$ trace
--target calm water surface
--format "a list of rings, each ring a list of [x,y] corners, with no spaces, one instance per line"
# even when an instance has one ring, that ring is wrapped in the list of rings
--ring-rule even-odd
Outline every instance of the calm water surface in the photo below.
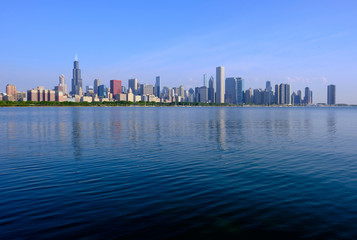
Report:
[[[273,239],[357,239],[357,108],[251,108],[199,107],[191,108],[157,107],[147,108],[131,107],[83,108],[73,107],[0,108],[0,239],[201,239],[250,238]]]

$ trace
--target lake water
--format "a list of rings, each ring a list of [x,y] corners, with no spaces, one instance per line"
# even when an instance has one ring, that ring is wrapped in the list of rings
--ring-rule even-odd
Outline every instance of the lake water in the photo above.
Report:
[[[357,108],[286,108],[178,107],[35,107],[31,108],[0,108],[0,239],[225,239],[229,238],[294,239],[306,238],[331,239],[357,239]]]

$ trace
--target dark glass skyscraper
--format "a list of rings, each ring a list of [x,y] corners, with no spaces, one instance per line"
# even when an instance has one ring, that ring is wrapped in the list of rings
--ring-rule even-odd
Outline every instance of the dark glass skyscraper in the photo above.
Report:
[[[336,86],[331,84],[332,85],[328,85],[327,90],[327,104],[330,105],[335,105],[336,103]]]
[[[208,97],[209,101],[212,103],[216,102],[215,101],[215,91],[214,84],[215,86],[214,79],[211,75],[211,78],[209,80]]]
[[[156,96],[160,98],[161,96],[161,83],[160,76],[157,76],[156,79],[155,87],[155,91],[154,91]]]
[[[74,62],[73,74],[72,83],[72,89],[71,94],[74,95],[79,95],[82,90],[82,85],[81,70],[79,68],[79,63],[76,59]]]

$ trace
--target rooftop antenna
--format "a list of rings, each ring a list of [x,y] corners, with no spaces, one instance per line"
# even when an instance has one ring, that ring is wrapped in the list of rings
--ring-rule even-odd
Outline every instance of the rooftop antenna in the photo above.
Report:
[[[78,56],[79,55],[75,54],[75,61],[78,61]]]

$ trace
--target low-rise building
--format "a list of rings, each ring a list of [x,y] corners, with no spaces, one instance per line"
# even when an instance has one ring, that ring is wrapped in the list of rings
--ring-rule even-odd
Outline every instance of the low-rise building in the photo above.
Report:
[[[91,103],[92,101],[92,97],[90,96],[82,96],[80,101],[83,102],[87,102]]]

